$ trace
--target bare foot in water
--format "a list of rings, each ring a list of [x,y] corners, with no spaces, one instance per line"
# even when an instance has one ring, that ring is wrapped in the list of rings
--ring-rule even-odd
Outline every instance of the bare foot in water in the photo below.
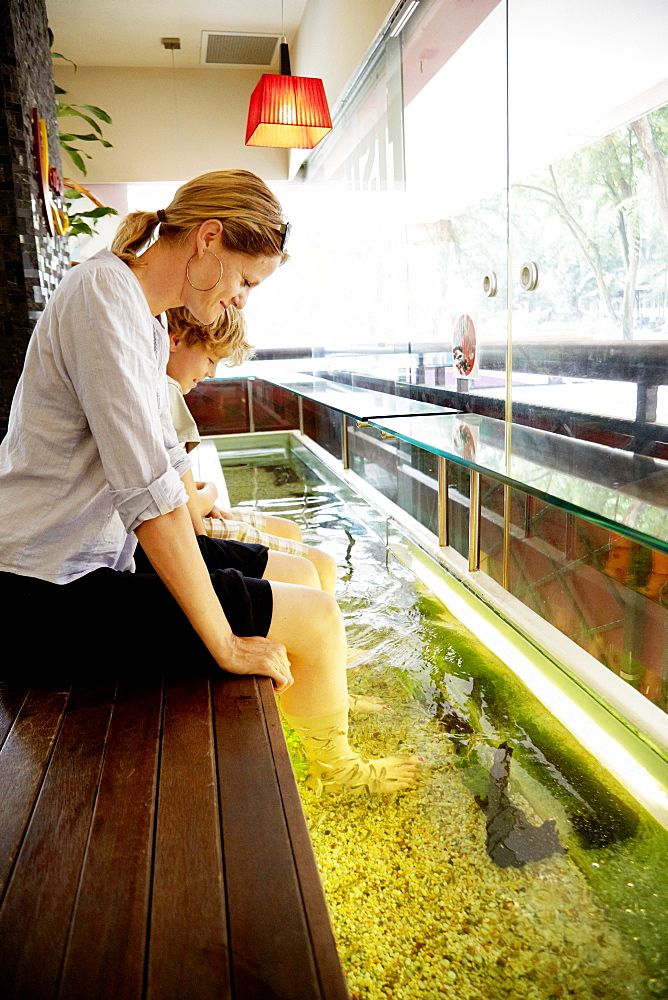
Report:
[[[373,696],[368,696],[349,694],[349,710],[352,715],[361,715],[378,713],[390,711],[390,706],[386,704],[380,699]]]
[[[331,765],[316,762],[312,763],[305,784],[319,794],[344,790],[357,795],[366,792],[370,794],[389,794],[410,788],[417,780],[422,759],[418,757],[402,757],[396,756],[379,759],[366,760],[358,755],[352,758],[343,758]]]

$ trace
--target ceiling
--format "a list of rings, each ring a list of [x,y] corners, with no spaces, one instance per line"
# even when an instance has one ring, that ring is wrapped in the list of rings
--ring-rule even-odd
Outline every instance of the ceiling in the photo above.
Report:
[[[82,66],[172,67],[172,53],[161,45],[162,37],[179,37],[182,49],[173,52],[174,65],[179,68],[200,68],[200,49],[202,30],[261,33],[284,33],[291,44],[301,19],[308,0],[180,0],[47,0],[48,20],[54,35],[54,50]]]

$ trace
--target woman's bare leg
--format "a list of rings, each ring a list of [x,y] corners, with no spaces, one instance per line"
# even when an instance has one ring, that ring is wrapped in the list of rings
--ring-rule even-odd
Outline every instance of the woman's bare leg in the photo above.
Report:
[[[318,789],[341,789],[385,793],[405,789],[415,782],[417,773],[416,758],[392,757],[375,760],[365,760],[350,746],[347,736],[348,699],[346,669],[346,639],[340,611],[333,598],[321,591],[272,582],[273,612],[268,638],[286,645],[295,684],[281,695],[281,710],[300,738],[311,764],[307,783]]]
[[[348,703],[346,668],[346,638],[340,611],[334,599],[322,591],[272,582],[273,608],[271,625],[267,637],[286,646],[295,684],[281,696],[281,705],[286,713],[297,716],[321,716],[337,710]]]

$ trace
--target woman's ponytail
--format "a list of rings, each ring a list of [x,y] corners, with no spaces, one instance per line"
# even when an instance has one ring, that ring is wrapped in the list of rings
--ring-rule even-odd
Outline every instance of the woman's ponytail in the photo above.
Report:
[[[111,245],[112,252],[126,263],[131,264],[136,260],[136,253],[151,237],[160,220],[156,212],[149,212],[137,211],[126,216],[121,222]]]
[[[165,210],[158,212],[135,212],[126,217],[120,225],[112,244],[111,249],[119,258],[129,264],[136,262],[138,251],[147,244],[160,222],[159,236],[170,240],[185,238],[189,232],[208,219],[219,219],[223,225],[222,243],[227,249],[253,256],[281,256],[281,263],[289,256],[283,251],[285,227],[280,204],[273,193],[259,177],[247,171],[229,170],[211,172],[193,179],[180,187]]]

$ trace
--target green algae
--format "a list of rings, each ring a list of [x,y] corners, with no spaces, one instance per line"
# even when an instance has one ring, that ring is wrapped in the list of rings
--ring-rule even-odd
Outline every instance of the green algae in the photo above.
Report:
[[[505,739],[513,748],[518,786],[539,815],[554,814],[562,841],[614,922],[628,940],[634,943],[655,980],[656,995],[668,995],[668,937],[665,930],[668,913],[668,832],[641,808],[621,784],[601,766],[522,684],[512,671],[455,621],[431,595],[420,589],[419,601],[428,638],[425,653],[432,665],[429,685],[424,693],[436,718],[445,701],[457,707],[474,732],[452,736],[458,744],[457,765],[473,795],[483,795],[489,782],[486,748],[499,746]]]

